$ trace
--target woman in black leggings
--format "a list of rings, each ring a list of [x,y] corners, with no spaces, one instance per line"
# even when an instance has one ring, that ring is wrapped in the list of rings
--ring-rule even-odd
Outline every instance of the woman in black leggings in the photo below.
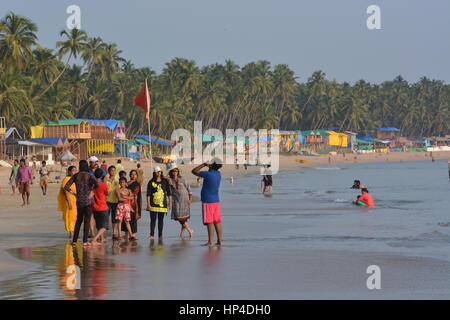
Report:
[[[86,160],[81,160],[79,163],[79,172],[72,176],[68,181],[64,187],[64,191],[75,195],[77,199],[77,216],[72,243],[72,244],[76,244],[81,227],[84,219],[83,244],[86,245],[90,245],[88,238],[92,213],[92,207],[94,200],[92,193],[92,191],[98,187],[98,183],[94,176],[88,173],[89,167]],[[74,182],[76,186],[76,195],[70,188]],[[68,203],[70,207],[70,202],[68,202]]]
[[[160,167],[155,167],[153,171],[153,178],[149,182],[147,186],[147,210],[150,211],[150,217],[151,221],[150,226],[150,240],[154,240],[154,232],[156,224],[156,220],[158,220],[158,235],[161,240],[163,233],[163,223],[164,216],[168,211],[171,207],[172,200],[171,197],[171,193],[169,184],[167,180],[163,175],[162,171]]]

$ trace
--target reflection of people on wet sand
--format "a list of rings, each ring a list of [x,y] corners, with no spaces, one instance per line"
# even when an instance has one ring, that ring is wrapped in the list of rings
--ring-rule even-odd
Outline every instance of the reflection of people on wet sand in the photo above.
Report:
[[[222,230],[220,206],[219,194],[219,190],[221,178],[221,174],[219,170],[222,166],[220,159],[213,159],[210,164],[204,163],[196,167],[192,171],[192,173],[197,176],[203,178],[203,186],[201,191],[202,211],[202,216],[203,224],[207,226],[208,234],[208,241],[205,245],[210,247],[213,246],[214,240],[214,228],[217,235],[217,241],[216,245],[221,246],[222,244]],[[207,166],[209,171],[199,171]]]

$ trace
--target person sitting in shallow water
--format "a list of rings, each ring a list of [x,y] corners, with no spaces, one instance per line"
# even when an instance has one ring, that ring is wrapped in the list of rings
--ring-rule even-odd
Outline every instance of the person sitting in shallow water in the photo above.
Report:
[[[362,184],[361,184],[360,180],[354,180],[353,186],[350,188],[355,189],[361,189],[366,187]]]
[[[361,195],[358,196],[356,201],[353,201],[353,204],[360,206],[367,207],[369,208],[374,207],[374,202],[372,197],[369,193],[368,189],[366,188],[362,188],[361,191]]]

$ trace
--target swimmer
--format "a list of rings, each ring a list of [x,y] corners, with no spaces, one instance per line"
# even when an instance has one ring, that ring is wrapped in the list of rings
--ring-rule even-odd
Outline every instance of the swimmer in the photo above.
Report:
[[[368,189],[366,188],[362,188],[361,191],[361,195],[358,196],[356,201],[353,201],[353,204],[360,206],[371,208],[374,207],[374,202],[372,197],[369,193]]]
[[[354,180],[353,186],[350,188],[355,189],[361,189],[366,187],[362,184],[361,184],[360,180]]]

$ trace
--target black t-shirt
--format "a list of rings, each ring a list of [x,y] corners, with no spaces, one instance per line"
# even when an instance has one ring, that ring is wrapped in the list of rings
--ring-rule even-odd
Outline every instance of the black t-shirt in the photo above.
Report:
[[[167,180],[163,179],[159,182],[151,179],[147,186],[147,197],[150,197],[150,211],[161,212],[167,212],[168,202],[168,196],[171,196],[170,186]]]

